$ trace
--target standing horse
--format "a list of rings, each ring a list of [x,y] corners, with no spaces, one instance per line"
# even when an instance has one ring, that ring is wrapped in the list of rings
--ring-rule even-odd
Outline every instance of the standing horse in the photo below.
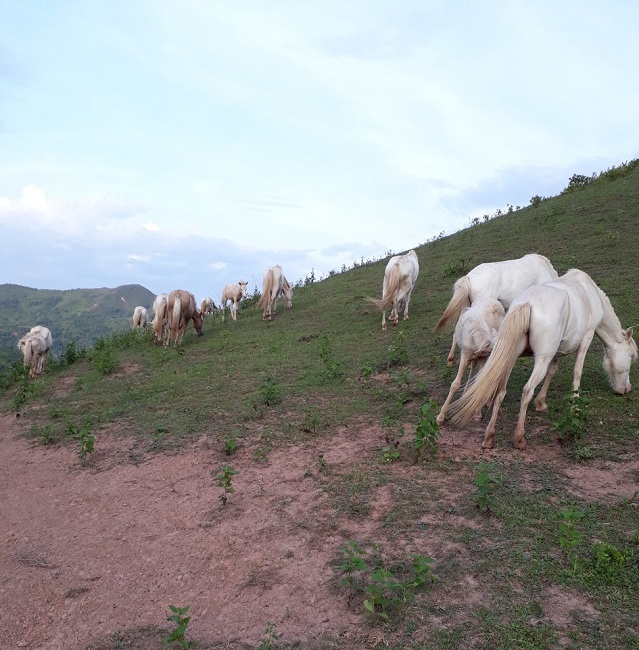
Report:
[[[24,365],[30,367],[29,378],[34,379],[45,370],[47,353],[52,348],[52,338],[50,330],[43,326],[34,326],[30,331],[21,338],[17,345],[23,354],[23,359]]]
[[[167,317],[169,325],[169,334],[165,342],[165,346],[169,346],[172,339],[177,347],[180,345],[188,323],[191,319],[199,337],[203,335],[201,314],[197,308],[195,297],[192,293],[182,290],[174,290],[169,294],[167,304]]]
[[[465,308],[457,322],[454,335],[453,346],[458,345],[461,351],[458,373],[452,383],[446,400],[436,420],[439,426],[443,424],[446,412],[455,394],[460,388],[462,379],[467,367],[471,366],[466,384],[466,388],[477,368],[483,365],[493,349],[498,330],[505,316],[504,306],[496,299],[479,299],[473,303],[471,307]],[[448,365],[453,366],[454,348],[449,356]]]
[[[148,316],[146,308],[142,306],[138,306],[134,309],[132,325],[132,329],[142,328],[145,329],[147,325]]]
[[[231,301],[230,311],[232,320],[236,320],[240,299],[247,297],[247,281],[240,281],[236,284],[225,286],[221,297],[222,320],[225,322],[225,312],[227,301]]]
[[[168,294],[162,293],[156,296],[153,306],[154,316],[152,323],[153,330],[155,338],[158,343],[161,343],[165,341],[168,335]]]
[[[455,282],[453,296],[435,327],[435,331],[441,331],[449,322],[456,324],[463,309],[471,306],[473,302],[481,298],[491,298],[499,300],[506,310],[517,295],[529,287],[556,279],[558,275],[551,263],[546,257],[534,253],[526,255],[519,259],[485,263],[478,265]],[[448,360],[449,365],[454,363],[455,345],[454,337]]]
[[[367,299],[383,312],[382,321],[382,330],[386,330],[386,308],[392,304],[389,320],[396,326],[398,325],[400,308],[404,306],[404,320],[408,320],[408,310],[411,294],[419,273],[419,265],[417,255],[413,249],[405,254],[391,257],[386,267],[383,281],[382,300],[371,298]]]
[[[534,355],[533,370],[523,389],[518,420],[514,435],[514,446],[523,450],[526,446],[524,431],[526,412],[536,387],[545,377],[545,381],[535,401],[536,411],[546,410],[546,395],[561,356],[576,352],[572,389],[575,393],[579,390],[585,355],[595,334],[601,340],[604,350],[603,367],[616,394],[625,394],[631,391],[629,372],[631,364],[637,357],[637,345],[632,336],[633,328],[623,329],[606,295],[585,272],[573,268],[557,280],[531,287],[515,298],[498,334],[494,349],[485,366],[468,389],[450,408],[455,414],[452,419],[457,423],[466,424],[475,411],[493,399],[493,410],[482,445],[486,449],[493,446],[496,417],[505,395],[508,379],[517,358],[525,353]]]
[[[207,316],[213,314],[218,310],[212,298],[210,297],[206,297],[202,300],[200,309],[202,317]]]
[[[257,304],[258,308],[263,308],[263,320],[270,320],[277,311],[277,302],[279,298],[284,297],[286,303],[286,307],[290,309],[292,306],[293,289],[283,274],[281,265],[276,265],[266,270],[264,276],[262,294]]]

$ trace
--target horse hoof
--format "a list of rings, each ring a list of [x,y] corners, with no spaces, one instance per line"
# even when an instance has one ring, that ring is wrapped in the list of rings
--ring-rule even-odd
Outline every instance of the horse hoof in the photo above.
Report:
[[[523,441],[514,441],[514,447],[522,451],[525,451],[527,444],[525,440],[521,440]]]
[[[482,444],[482,448],[485,449],[492,449],[494,446],[494,441],[483,441]]]

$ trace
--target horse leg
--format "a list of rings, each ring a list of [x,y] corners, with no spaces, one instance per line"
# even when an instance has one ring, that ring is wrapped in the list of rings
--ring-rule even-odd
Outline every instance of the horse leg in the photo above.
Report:
[[[436,419],[437,425],[442,425],[445,419],[445,415],[449,405],[455,394],[459,389],[462,381],[463,375],[469,363],[469,357],[462,351],[458,372],[450,387],[449,394]]]
[[[519,415],[513,439],[514,446],[521,450],[525,450],[526,446],[525,433],[525,421],[527,409],[532,398],[535,389],[548,373],[551,361],[547,361],[544,357],[541,356],[536,358],[532,373],[524,386],[521,397]]]
[[[594,330],[588,330],[578,349],[577,350],[573,375],[573,383],[572,387],[573,393],[578,395],[585,357],[594,336]]]
[[[494,435],[496,426],[496,422],[501,404],[506,394],[507,378],[502,382],[493,402],[493,408],[490,420],[485,431],[484,438],[482,444],[482,448],[487,449],[494,447]]]
[[[386,316],[385,314],[386,310],[384,308],[382,318],[382,330],[385,331],[387,330],[386,320]]]
[[[450,351],[447,358],[447,365],[450,366],[454,366],[455,362],[455,358],[456,342],[455,335],[453,335],[452,344]]]
[[[408,320],[408,311],[410,299],[410,295],[407,295],[405,299],[404,315],[404,319],[405,321]]]
[[[546,398],[550,384],[557,370],[559,361],[559,357],[555,357],[550,363],[544,383],[535,400],[535,411],[544,411],[547,409]]]

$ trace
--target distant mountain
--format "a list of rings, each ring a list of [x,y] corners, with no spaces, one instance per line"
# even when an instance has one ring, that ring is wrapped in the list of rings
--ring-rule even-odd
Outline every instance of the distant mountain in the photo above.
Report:
[[[51,330],[53,338],[53,353],[58,355],[64,352],[68,343],[74,340],[78,347],[90,347],[100,337],[130,327],[134,308],[140,304],[150,311],[156,295],[141,285],[125,285],[114,288],[59,290],[40,290],[12,284],[1,284],[0,289],[0,369],[5,368],[22,357],[17,348],[17,342],[33,325],[44,325]]]

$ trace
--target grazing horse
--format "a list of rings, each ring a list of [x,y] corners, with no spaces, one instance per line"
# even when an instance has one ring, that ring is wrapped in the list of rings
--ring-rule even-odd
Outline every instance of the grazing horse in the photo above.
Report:
[[[147,326],[148,315],[146,308],[142,306],[137,306],[134,310],[133,316],[132,329],[143,328],[144,330]]]
[[[483,365],[493,349],[498,330],[505,316],[505,311],[503,306],[497,299],[481,299],[474,301],[472,306],[464,309],[456,324],[453,346],[458,345],[461,351],[458,373],[452,383],[446,400],[436,420],[439,425],[443,424],[446,412],[455,394],[459,390],[466,368],[470,365],[469,375],[466,384],[467,388],[473,375],[479,367]],[[453,366],[454,348],[449,356],[448,365]]]
[[[263,308],[263,320],[270,320],[277,311],[277,300],[284,296],[286,307],[290,309],[292,306],[293,289],[283,274],[281,265],[276,265],[266,270],[264,276],[262,294],[257,305],[258,308]]]
[[[399,319],[399,312],[403,304],[404,320],[408,320],[408,310],[411,294],[419,273],[419,265],[417,255],[413,249],[405,254],[391,257],[386,267],[383,281],[382,300],[371,298],[367,299],[383,312],[382,321],[382,330],[386,330],[386,308],[392,304],[389,320],[397,327]]]
[[[216,305],[211,297],[205,297],[202,301],[200,311],[201,311],[202,317],[210,315],[216,313],[217,309]]]
[[[232,320],[236,321],[239,303],[241,299],[247,297],[247,281],[240,281],[236,284],[225,286],[221,297],[222,320],[225,322],[225,312],[227,301],[231,300],[230,311]]]
[[[162,293],[156,296],[153,306],[154,316],[152,323],[153,330],[155,338],[158,343],[161,343],[165,341],[168,335],[168,294]]]
[[[514,299],[499,331],[493,351],[485,366],[462,396],[449,407],[454,414],[453,422],[465,424],[476,411],[493,399],[493,410],[482,445],[486,449],[493,447],[495,426],[499,408],[505,396],[507,382],[517,358],[525,353],[534,355],[533,370],[523,389],[517,425],[514,434],[514,446],[523,450],[526,446],[524,431],[526,412],[536,386],[546,377],[543,385],[535,400],[536,411],[546,410],[546,395],[561,356],[576,352],[572,389],[575,394],[579,390],[585,355],[595,334],[601,340],[604,350],[603,367],[616,394],[625,394],[631,391],[629,372],[631,364],[637,357],[637,345],[632,336],[632,327],[624,330],[606,295],[584,271],[572,269],[556,280],[528,288]]]
[[[33,379],[43,372],[45,368],[47,354],[52,346],[52,338],[50,330],[43,326],[35,326],[26,334],[21,338],[17,345],[23,354],[24,361],[24,365],[30,367],[29,378]]]
[[[558,275],[549,260],[542,255],[531,253],[518,259],[480,264],[455,282],[452,298],[435,327],[435,331],[440,331],[450,322],[454,325],[458,320],[463,309],[471,306],[473,302],[481,298],[491,298],[499,300],[507,311],[517,295],[529,287],[556,279]],[[452,345],[448,358],[449,365],[454,364],[455,344],[454,335]]]
[[[167,317],[169,325],[169,334],[165,342],[166,346],[170,345],[172,339],[177,347],[180,345],[188,323],[191,319],[199,337],[203,335],[201,314],[197,308],[195,297],[192,293],[182,290],[174,290],[169,294],[167,304]]]

